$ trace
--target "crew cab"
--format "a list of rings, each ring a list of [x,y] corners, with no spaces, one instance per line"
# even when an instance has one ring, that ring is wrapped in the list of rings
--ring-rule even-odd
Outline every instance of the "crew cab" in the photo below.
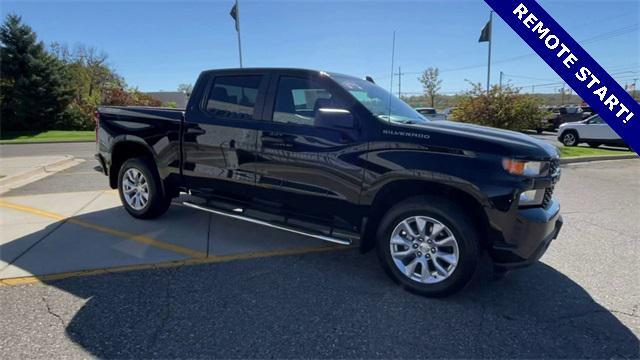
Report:
[[[593,115],[585,120],[576,122],[560,124],[558,140],[566,146],[576,146],[581,143],[585,143],[594,148],[604,144],[605,145],[627,147],[627,145],[615,131],[598,115]]]
[[[385,271],[405,288],[429,296],[444,296],[460,289],[467,284],[478,267],[481,253],[487,252],[498,270],[510,269],[531,264],[541,257],[562,226],[559,204],[552,194],[560,175],[558,152],[553,146],[520,133],[445,121],[430,121],[373,82],[346,75],[301,69],[253,69],[207,70],[200,75],[185,110],[126,107],[100,107],[97,113],[97,157],[112,189],[117,187],[124,208],[135,218],[150,219],[162,215],[178,195],[185,206],[344,245],[357,244],[363,252],[375,248]]]

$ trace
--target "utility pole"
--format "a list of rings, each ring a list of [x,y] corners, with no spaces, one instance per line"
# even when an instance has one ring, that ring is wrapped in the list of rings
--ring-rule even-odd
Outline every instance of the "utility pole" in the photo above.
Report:
[[[499,83],[499,87],[501,91],[502,90],[503,76],[504,75],[503,71],[500,71]]]
[[[532,85],[532,94],[535,94],[535,85]]]
[[[399,67],[398,72],[393,75],[398,75],[398,98],[400,98],[402,93],[401,90],[401,84],[402,76],[405,74],[401,72],[401,67]]]
[[[565,97],[564,99],[565,93],[565,86],[564,83],[561,89],[561,105],[564,105],[565,103]]]
[[[633,86],[634,86],[633,90],[632,97],[635,101],[636,98],[637,84],[638,79],[636,78],[634,78],[633,81],[634,81]]]
[[[399,67],[398,76],[398,98],[401,98],[401,82],[402,76],[401,67]]]

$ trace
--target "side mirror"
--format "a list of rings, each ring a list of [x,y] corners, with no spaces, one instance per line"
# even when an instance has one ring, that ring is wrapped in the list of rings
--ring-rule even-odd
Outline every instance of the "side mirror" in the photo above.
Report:
[[[314,122],[315,127],[329,128],[340,129],[351,129],[355,128],[355,121],[353,115],[347,110],[342,109],[326,108],[319,108],[316,112]]]

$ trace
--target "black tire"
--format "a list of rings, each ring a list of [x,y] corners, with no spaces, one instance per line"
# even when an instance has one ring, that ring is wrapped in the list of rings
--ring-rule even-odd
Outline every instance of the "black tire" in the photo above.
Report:
[[[166,212],[171,204],[171,197],[164,195],[159,176],[152,161],[147,158],[133,158],[125,161],[121,167],[118,176],[118,190],[122,204],[129,214],[136,218],[143,219],[151,219],[159,217]],[[129,204],[125,198],[123,187],[124,177],[129,169],[134,169],[142,173],[148,185],[148,200],[145,206],[140,209],[136,209]]]
[[[465,287],[470,281],[477,268],[479,260],[479,240],[477,231],[472,222],[461,207],[444,198],[432,196],[418,196],[406,200],[396,205],[387,212],[380,223],[377,233],[377,253],[382,266],[386,272],[393,280],[402,285],[405,289],[418,294],[430,297],[443,297],[454,293]],[[420,282],[405,275],[395,264],[391,252],[391,235],[398,224],[411,216],[425,216],[438,221],[450,229],[457,242],[459,255],[458,262],[453,271],[446,279],[430,284]]]
[[[576,131],[570,130],[566,130],[568,131],[563,132],[560,138],[564,146],[577,146],[579,143],[579,139],[578,134]]]
[[[593,148],[597,148],[602,144],[600,143],[599,143],[589,142],[588,145]]]

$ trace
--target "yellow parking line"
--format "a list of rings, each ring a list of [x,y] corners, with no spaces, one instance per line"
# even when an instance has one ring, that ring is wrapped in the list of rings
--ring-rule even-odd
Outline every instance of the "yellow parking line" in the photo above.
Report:
[[[206,253],[157,240],[148,236],[131,233],[95,224],[76,218],[68,217],[43,210],[0,200],[0,207],[16,210],[36,215],[74,224],[100,232],[159,248],[195,258],[203,258],[207,256]]]
[[[89,276],[149,269],[157,269],[196,265],[212,263],[218,263],[257,258],[262,258],[278,256],[297,255],[312,253],[342,250],[353,249],[355,246],[326,246],[322,247],[312,247],[293,249],[287,249],[264,252],[260,252],[208,257],[174,261],[170,261],[152,264],[144,264],[80,271],[37,276],[30,276],[4,279],[0,279],[0,286],[11,286],[38,283],[76,277]]]

